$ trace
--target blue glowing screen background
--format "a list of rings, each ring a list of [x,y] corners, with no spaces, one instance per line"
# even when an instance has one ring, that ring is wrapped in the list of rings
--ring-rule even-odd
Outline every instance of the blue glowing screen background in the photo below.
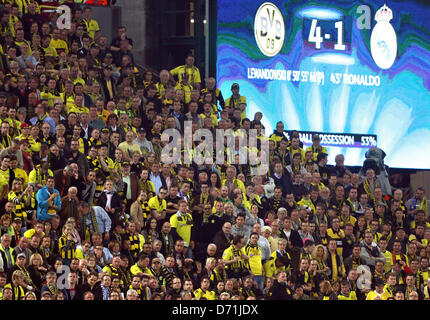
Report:
[[[389,1],[385,4],[392,12],[392,20],[387,19],[384,11],[379,21],[374,16],[386,2],[378,0],[366,1],[349,1],[331,0],[303,1],[271,0],[258,19],[266,17],[257,33],[261,35],[279,35],[281,22],[276,22],[277,14],[271,11],[271,3],[278,8],[283,19],[283,42],[279,52],[271,56],[263,53],[257,44],[254,24],[257,11],[266,2],[253,0],[218,0],[217,43],[217,81],[225,99],[231,96],[231,85],[237,82],[240,86],[240,94],[247,98],[247,115],[252,119],[256,111],[262,111],[267,136],[272,133],[278,120],[283,120],[286,130],[297,130],[333,133],[368,134],[377,135],[377,145],[387,153],[385,164],[395,168],[430,169],[430,6],[414,1]],[[362,166],[367,147],[334,146],[329,146],[329,163],[334,163],[335,154],[344,153],[346,165]],[[373,56],[372,31],[380,50],[379,61]],[[393,53],[396,58],[386,67],[380,61],[393,60]],[[274,49],[270,39],[267,43],[269,49]],[[394,44],[391,34],[395,32]]]

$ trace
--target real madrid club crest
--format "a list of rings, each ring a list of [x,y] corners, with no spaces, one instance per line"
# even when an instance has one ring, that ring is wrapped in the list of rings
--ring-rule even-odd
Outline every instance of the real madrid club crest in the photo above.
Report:
[[[372,32],[370,42],[371,51],[372,57],[377,66],[383,69],[389,69],[393,64],[397,56],[397,40],[395,31],[390,22],[393,18],[393,14],[391,9],[384,4],[375,14],[375,21],[377,22]]]

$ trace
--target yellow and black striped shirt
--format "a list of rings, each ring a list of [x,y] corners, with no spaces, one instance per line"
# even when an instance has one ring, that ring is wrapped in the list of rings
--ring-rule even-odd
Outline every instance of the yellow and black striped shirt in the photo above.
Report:
[[[76,255],[76,243],[72,240],[68,240],[66,234],[62,233],[64,234],[59,238],[58,242],[59,246],[59,252],[62,258],[65,259],[71,259],[75,257]]]
[[[132,235],[128,233],[127,235],[130,241],[130,251],[134,258],[138,258],[137,257],[140,251],[140,241],[138,235]]]
[[[87,160],[89,165],[90,170],[100,170],[102,169],[100,161],[98,157],[94,158],[94,159],[89,156],[87,156]]]
[[[21,199],[20,197],[22,194],[22,192],[9,191],[8,195],[8,201],[12,202],[14,205],[13,213],[14,211],[14,217],[18,217],[23,219],[27,219],[27,214],[25,210],[25,203],[27,198],[25,194]]]

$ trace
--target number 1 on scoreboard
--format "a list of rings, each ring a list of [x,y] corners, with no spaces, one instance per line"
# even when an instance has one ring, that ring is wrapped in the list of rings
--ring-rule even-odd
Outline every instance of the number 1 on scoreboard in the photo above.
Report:
[[[335,27],[337,30],[338,31],[337,42],[334,46],[334,49],[337,50],[345,50],[346,47],[345,46],[343,43],[343,21],[339,21],[335,23]]]

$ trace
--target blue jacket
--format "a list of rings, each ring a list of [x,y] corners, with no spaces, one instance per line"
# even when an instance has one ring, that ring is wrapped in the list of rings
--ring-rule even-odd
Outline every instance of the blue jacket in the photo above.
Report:
[[[47,187],[45,186],[39,190],[36,195],[37,205],[37,220],[46,221],[50,219],[51,215],[48,214],[48,204],[47,200],[49,199],[51,193],[49,192]],[[61,197],[59,192],[57,189],[53,188],[53,193],[57,193],[58,195],[54,200],[54,201],[53,205],[58,206],[58,212],[61,208]]]

